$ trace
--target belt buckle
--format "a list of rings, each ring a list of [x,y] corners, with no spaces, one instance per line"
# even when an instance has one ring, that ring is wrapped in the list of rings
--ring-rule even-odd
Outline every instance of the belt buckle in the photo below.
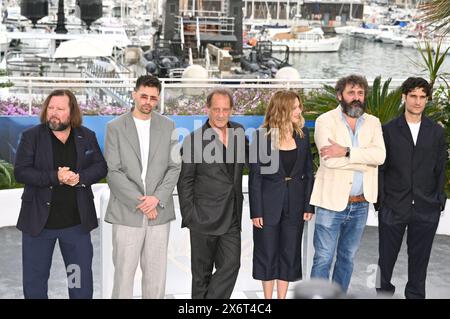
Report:
[[[292,177],[285,177],[284,179],[285,181],[289,181],[292,180]]]

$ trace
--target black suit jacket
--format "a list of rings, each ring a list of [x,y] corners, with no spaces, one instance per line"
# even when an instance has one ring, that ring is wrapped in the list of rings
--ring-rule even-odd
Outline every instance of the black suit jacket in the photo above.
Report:
[[[37,235],[43,230],[49,215],[49,207],[51,200],[52,187],[60,184],[53,163],[53,153],[50,134],[52,134],[44,123],[31,128],[23,132],[17,151],[15,160],[14,173],[17,182],[25,184],[22,200],[22,204],[18,221],[17,228],[32,235]],[[85,127],[73,128],[77,155],[77,167],[75,171],[81,177],[77,186],[77,202],[81,221],[84,231],[90,231],[98,226],[91,185],[106,176],[107,170],[106,163],[100,149],[94,132]]]
[[[278,164],[276,171],[270,174],[266,174],[260,170],[268,167],[274,163],[272,161],[262,160],[260,151],[261,145],[266,146],[267,153],[272,155],[270,135],[265,136],[264,132],[260,129],[254,136],[250,150],[251,154],[258,154],[256,163],[251,162],[250,166],[249,187],[250,212],[251,218],[263,217],[264,225],[275,225],[279,223],[285,200],[286,192],[288,192],[288,202],[287,211],[289,218],[294,223],[303,223],[303,212],[309,212],[314,213],[314,207],[309,204],[313,185],[313,180],[312,159],[308,129],[303,127],[304,138],[300,138],[296,133],[294,137],[297,148],[297,159],[290,175],[286,174],[284,167],[279,158],[277,156]],[[285,182],[285,177],[291,177],[291,180]]]
[[[237,214],[239,225],[241,225],[243,196],[242,191],[242,175],[248,150],[248,143],[244,133],[244,129],[239,123],[229,122],[229,127],[236,133],[240,135],[233,138],[234,160],[234,176],[229,175],[226,165],[223,161],[223,146],[214,130],[205,125],[185,138],[182,149],[182,156],[183,162],[177,188],[182,218],[182,226],[207,235],[221,235],[227,232],[233,220],[233,215]],[[212,154],[216,155],[213,160],[205,158],[204,154]]]
[[[445,169],[448,156],[444,129],[439,125],[423,115],[416,145],[414,145],[411,133],[403,113],[402,115],[383,126],[383,133],[386,149],[386,159],[384,164],[379,167],[379,197],[378,202],[380,213],[380,218],[384,218],[385,222],[408,222],[412,216],[414,204],[416,217],[423,221],[434,222],[439,221],[440,211],[444,209],[446,198],[444,189],[445,183]]]

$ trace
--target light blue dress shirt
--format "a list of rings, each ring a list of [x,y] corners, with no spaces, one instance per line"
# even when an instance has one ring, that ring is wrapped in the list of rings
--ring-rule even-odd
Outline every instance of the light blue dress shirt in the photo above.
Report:
[[[361,116],[357,119],[355,127],[355,131],[353,134],[353,131],[346,120],[344,113],[342,111],[342,107],[341,110],[341,117],[349,132],[352,143],[352,147],[358,147],[358,135],[361,127],[365,119]],[[363,194],[363,173],[360,171],[354,171],[353,181],[352,186],[350,193],[350,196],[354,196]]]

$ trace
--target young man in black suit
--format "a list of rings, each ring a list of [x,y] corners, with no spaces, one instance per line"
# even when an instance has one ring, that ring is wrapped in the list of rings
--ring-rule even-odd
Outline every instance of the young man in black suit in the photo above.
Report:
[[[379,170],[379,197],[378,202],[379,218],[379,286],[376,291],[389,295],[395,294],[395,287],[391,282],[393,270],[401,245],[406,228],[407,230],[408,260],[408,280],[405,290],[405,298],[425,298],[425,286],[426,276],[433,240],[439,223],[440,213],[444,208],[446,200],[446,195],[444,190],[445,180],[445,169],[448,156],[444,129],[423,114],[427,101],[431,94],[431,87],[427,81],[419,77],[411,77],[404,81],[401,87],[405,111],[402,115],[383,126],[383,133],[386,149],[386,160]]]

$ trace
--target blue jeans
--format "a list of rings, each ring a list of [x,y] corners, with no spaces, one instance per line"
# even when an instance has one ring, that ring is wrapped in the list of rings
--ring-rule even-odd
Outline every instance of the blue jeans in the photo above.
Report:
[[[332,280],[341,286],[344,292],[347,292],[353,269],[353,260],[358,249],[367,220],[369,203],[365,202],[358,203],[349,203],[344,211],[337,212],[318,207],[316,213],[315,229],[313,242],[315,250],[311,275],[312,278],[324,278],[328,279],[335,251],[337,250],[336,262],[335,262]]]

